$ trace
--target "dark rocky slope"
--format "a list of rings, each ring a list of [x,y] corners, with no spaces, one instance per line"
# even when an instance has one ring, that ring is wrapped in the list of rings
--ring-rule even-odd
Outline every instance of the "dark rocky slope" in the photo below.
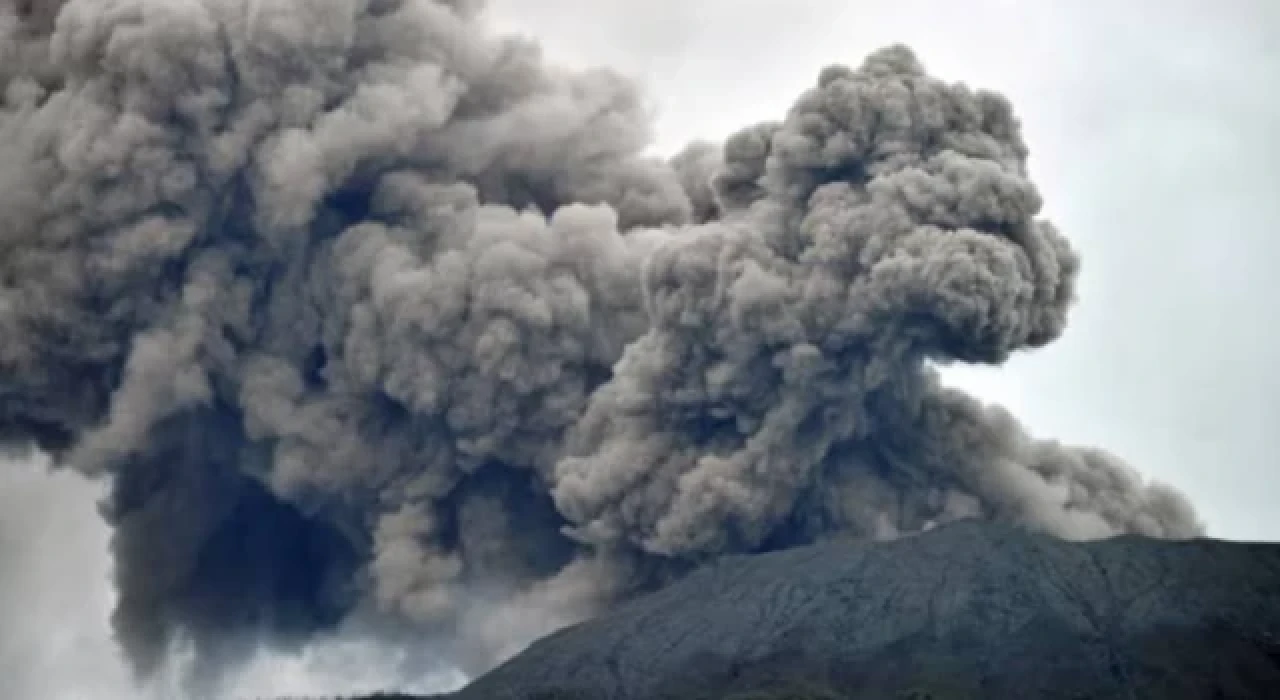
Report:
[[[1280,698],[1280,545],[1211,541],[1165,542],[1133,537],[1083,544],[1069,543],[1003,526],[974,522],[951,525],[919,536],[888,543],[829,543],[772,554],[727,559],[602,617],[554,634],[458,693],[455,700],[523,700],[578,697],[596,699],[764,697],[904,698]]]

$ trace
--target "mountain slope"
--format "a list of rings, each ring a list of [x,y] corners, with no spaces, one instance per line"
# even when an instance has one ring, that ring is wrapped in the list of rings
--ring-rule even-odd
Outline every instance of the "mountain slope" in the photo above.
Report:
[[[796,697],[902,698],[1271,698],[1280,681],[1280,545],[1198,541],[1168,542],[1128,536],[1095,543],[1069,543],[1003,526],[968,521],[889,543],[830,543],[764,555],[727,559],[604,616],[550,636],[457,694],[456,700],[530,700],[543,697],[630,699],[724,697],[792,688]]]

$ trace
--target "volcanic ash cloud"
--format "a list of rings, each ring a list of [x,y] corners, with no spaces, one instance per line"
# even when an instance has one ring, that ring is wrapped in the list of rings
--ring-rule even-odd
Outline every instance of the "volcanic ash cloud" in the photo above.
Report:
[[[1201,527],[1181,495],[1145,480],[1109,454],[1029,437],[1010,414],[942,385],[931,366],[944,362],[997,363],[1062,333],[1079,263],[1067,242],[1040,214],[1017,121],[1006,98],[931,78],[906,47],[881,49],[857,68],[829,67],[777,122],[748,126],[721,144],[697,143],[667,162],[648,156],[650,106],[632,83],[607,70],[571,71],[545,63],[536,43],[489,32],[478,2],[413,0],[77,0],[0,3],[0,438],[13,445],[37,444],[60,464],[109,481],[118,639],[142,677],[156,672],[172,649],[186,644],[209,669],[235,662],[247,639],[294,645],[345,621],[413,639],[437,639],[450,662],[479,670],[511,650],[512,634],[530,637],[662,582],[717,554],[783,548],[838,534],[888,538],[963,517],[993,518],[1076,539],[1128,533],[1187,538]]]

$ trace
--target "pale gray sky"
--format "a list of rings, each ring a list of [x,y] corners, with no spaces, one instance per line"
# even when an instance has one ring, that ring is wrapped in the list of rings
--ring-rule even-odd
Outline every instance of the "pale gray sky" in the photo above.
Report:
[[[891,42],[908,42],[936,75],[1007,93],[1023,118],[1035,176],[1052,216],[1085,257],[1080,301],[1064,339],[995,371],[957,371],[954,380],[1011,407],[1037,434],[1107,447],[1146,474],[1175,484],[1194,501],[1215,537],[1280,540],[1279,484],[1272,467],[1280,440],[1280,370],[1272,360],[1280,354],[1280,279],[1268,270],[1280,251],[1280,55],[1280,2],[1141,0],[1030,2],[1011,0],[636,0],[493,0],[495,20],[543,39],[550,53],[571,63],[613,65],[645,81],[659,109],[658,148],[669,153],[694,137],[720,138],[744,124],[779,116],[825,63],[858,63],[867,52]],[[52,700],[132,698],[109,641],[106,536],[92,509],[93,488],[24,468],[4,470],[0,487],[0,548],[29,548],[12,554],[25,565],[0,574],[0,600],[21,601],[21,610],[3,609],[2,667],[23,669],[5,691]],[[258,669],[246,679],[245,692],[338,691],[331,673],[349,653],[332,649],[320,662]],[[40,535],[24,544],[4,541],[5,523],[19,518]]]

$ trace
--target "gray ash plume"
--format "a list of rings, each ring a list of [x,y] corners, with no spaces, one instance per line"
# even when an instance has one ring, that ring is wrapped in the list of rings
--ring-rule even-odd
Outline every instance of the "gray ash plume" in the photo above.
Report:
[[[1132,532],[1164,537],[1196,536],[1201,526],[1186,500],[1103,453],[1030,437],[1009,414],[942,385],[932,365],[951,361],[997,363],[1062,333],[1079,262],[1064,238],[1042,218],[1017,120],[1004,97],[932,79],[906,47],[884,48],[858,68],[830,67],[778,122],[750,126],[721,144],[697,143],[668,162],[649,156],[650,105],[630,82],[607,70],[573,71],[546,64],[534,42],[492,34],[478,2],[427,0],[0,0],[0,442],[38,445],[63,466],[112,483],[103,514],[114,529],[117,637],[142,677],[156,672],[175,645],[190,644],[208,669],[230,662],[243,639],[295,645],[348,619],[448,640],[452,663],[483,669],[513,640],[585,615],[722,553],[777,549],[830,536],[889,537],[963,517],[993,518],[1076,539]]]

